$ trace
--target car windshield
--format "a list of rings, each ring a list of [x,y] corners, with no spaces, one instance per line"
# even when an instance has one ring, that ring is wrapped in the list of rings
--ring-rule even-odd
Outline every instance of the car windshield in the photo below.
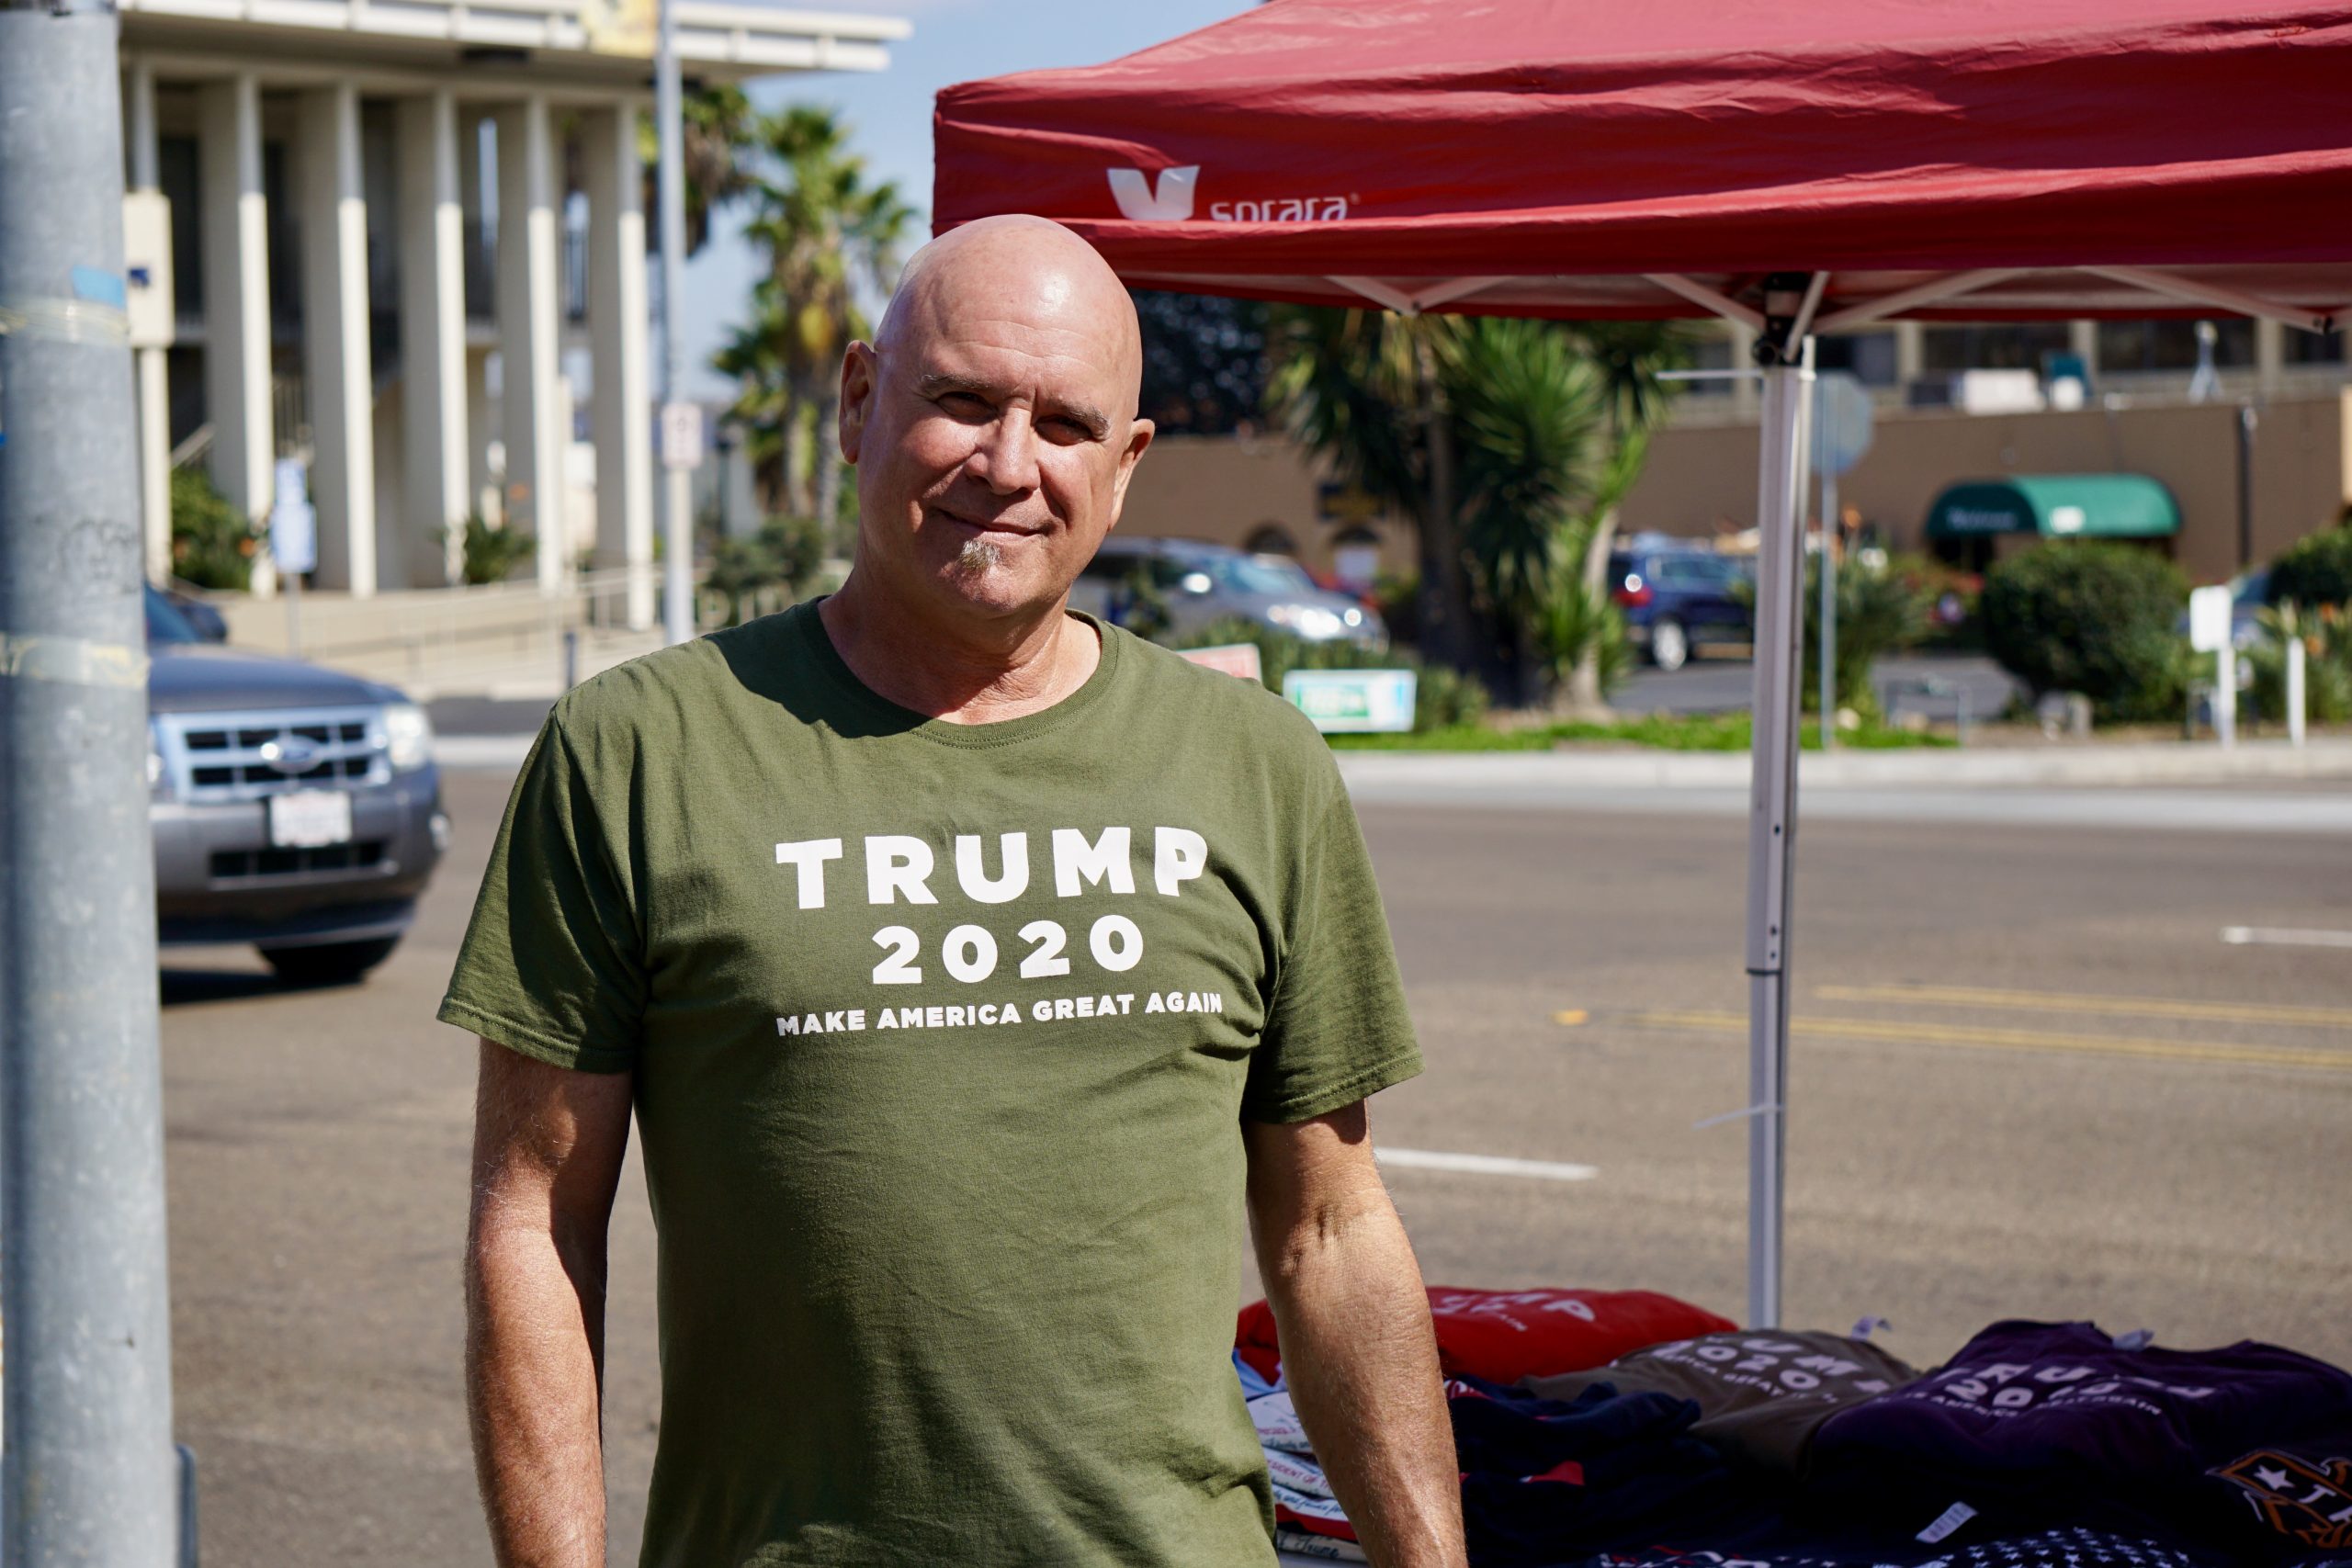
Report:
[[[201,640],[193,626],[175,604],[159,591],[150,585],[144,588],[145,637],[148,642],[157,644],[196,643]]]
[[[1295,562],[1278,558],[1238,556],[1216,556],[1201,560],[1197,566],[1210,573],[1221,586],[1234,592],[1256,594],[1299,594],[1317,592],[1311,577]]]

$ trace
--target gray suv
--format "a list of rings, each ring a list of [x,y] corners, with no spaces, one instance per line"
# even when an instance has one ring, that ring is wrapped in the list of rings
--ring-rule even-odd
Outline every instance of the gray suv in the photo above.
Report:
[[[1386,642],[1386,629],[1377,612],[1348,595],[1320,587],[1297,561],[1276,556],[1254,555],[1194,539],[1113,536],[1105,538],[1071,588],[1070,605],[1116,624],[1125,625],[1133,610],[1135,584],[1147,581],[1162,600],[1170,637],[1181,640],[1221,620],[1242,619],[1311,642],[1347,641],[1378,648]]]
[[[281,977],[311,984],[356,980],[392,953],[449,838],[424,713],[390,687],[289,660],[208,644],[177,608],[152,587],[146,592],[150,728],[149,774],[161,945],[253,943]]]

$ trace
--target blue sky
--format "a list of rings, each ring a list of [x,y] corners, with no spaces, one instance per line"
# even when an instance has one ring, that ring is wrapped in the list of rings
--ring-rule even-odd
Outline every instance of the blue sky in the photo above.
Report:
[[[822,9],[899,17],[913,24],[913,36],[892,48],[892,64],[885,73],[785,76],[752,84],[752,96],[764,109],[793,101],[830,103],[843,110],[876,175],[898,181],[906,198],[922,213],[922,231],[927,235],[932,181],[931,114],[935,93],[953,83],[1030,69],[1098,63],[1180,35],[1247,8],[1248,0],[819,0]],[[712,244],[688,265],[684,299],[684,335],[694,393],[715,396],[726,390],[724,380],[707,368],[710,355],[745,311],[758,260],[740,238],[740,217],[722,218]]]

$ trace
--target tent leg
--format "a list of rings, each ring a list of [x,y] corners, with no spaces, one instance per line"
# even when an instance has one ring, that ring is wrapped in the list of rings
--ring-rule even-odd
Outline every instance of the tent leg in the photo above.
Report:
[[[1799,353],[1764,367],[1758,474],[1759,548],[1756,601],[1749,873],[1746,964],[1750,984],[1751,1108],[1748,1323],[1752,1328],[1777,1326],[1781,1316],[1788,1015],[1786,957],[1792,906],[1792,877],[1796,798],[1802,623],[1802,500],[1805,492],[1814,372],[1811,338]]]

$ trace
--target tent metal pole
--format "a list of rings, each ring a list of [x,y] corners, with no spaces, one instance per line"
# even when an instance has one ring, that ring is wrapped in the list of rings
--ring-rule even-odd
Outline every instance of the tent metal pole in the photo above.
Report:
[[[1759,547],[1756,603],[1749,865],[1746,964],[1750,986],[1749,1327],[1777,1326],[1781,1306],[1788,1022],[1787,954],[1792,906],[1792,852],[1795,829],[1802,621],[1802,502],[1805,492],[1814,376],[1812,339],[1805,336],[1764,363],[1758,473]],[[1819,298],[1816,286],[1798,325]]]

